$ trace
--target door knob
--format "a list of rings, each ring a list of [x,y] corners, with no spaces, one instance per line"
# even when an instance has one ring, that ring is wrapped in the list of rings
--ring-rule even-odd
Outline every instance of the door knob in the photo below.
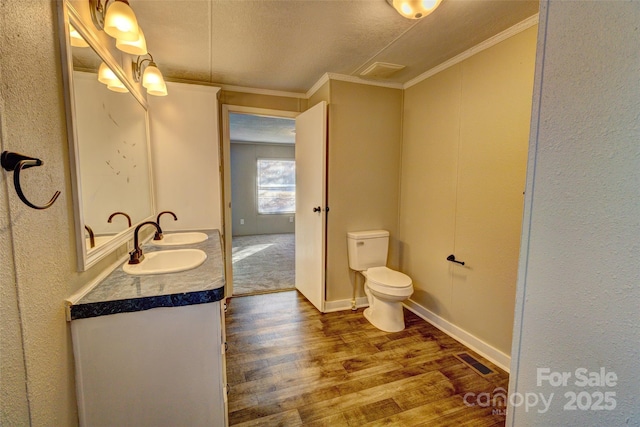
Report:
[[[319,205],[318,207],[314,207],[313,210],[313,212],[321,212],[321,208]]]
[[[446,258],[447,260],[448,261],[456,263],[463,265],[465,265],[465,262],[459,261],[455,259],[455,255],[453,253]]]

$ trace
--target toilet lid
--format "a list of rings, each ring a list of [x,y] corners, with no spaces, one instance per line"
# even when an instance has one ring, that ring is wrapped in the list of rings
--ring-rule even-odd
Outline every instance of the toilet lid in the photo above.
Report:
[[[410,277],[400,272],[384,267],[373,267],[366,270],[368,280],[377,284],[397,288],[404,288],[412,285],[412,281]]]

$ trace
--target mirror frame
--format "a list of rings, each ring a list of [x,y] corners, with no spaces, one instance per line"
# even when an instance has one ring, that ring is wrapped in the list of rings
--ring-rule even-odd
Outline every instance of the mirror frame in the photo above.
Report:
[[[58,1],[59,7],[58,16],[66,113],[66,118],[70,166],[73,194],[75,233],[78,271],[85,271],[132,239],[135,227],[143,222],[155,219],[155,213],[156,209],[150,141],[149,114],[147,100],[140,90],[139,86],[132,82],[107,47],[102,44],[91,29],[83,21],[79,13],[67,0]],[[149,187],[151,206],[151,214],[116,235],[109,241],[91,250],[87,247],[84,227],[85,223],[82,196],[82,180],[80,166],[78,135],[76,124],[76,109],[74,99],[72,48],[70,42],[69,27],[71,23],[94,51],[117,76],[145,111],[146,144],[148,161]]]

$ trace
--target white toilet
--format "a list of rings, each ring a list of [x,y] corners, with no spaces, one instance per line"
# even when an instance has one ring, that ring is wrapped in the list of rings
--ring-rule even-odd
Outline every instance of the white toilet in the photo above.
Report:
[[[385,230],[370,230],[372,231],[347,232],[349,267],[359,272],[365,277],[364,289],[370,306],[364,310],[364,317],[378,329],[388,332],[397,332],[403,330],[405,326],[402,306],[402,302],[410,297],[413,292],[412,280],[409,276],[386,267],[389,239],[389,232]]]

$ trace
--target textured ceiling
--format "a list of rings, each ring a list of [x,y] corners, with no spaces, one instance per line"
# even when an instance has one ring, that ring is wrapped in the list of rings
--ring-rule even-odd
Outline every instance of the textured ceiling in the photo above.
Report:
[[[395,83],[404,83],[538,12],[538,2],[525,0],[445,0],[435,12],[423,19],[414,21],[403,18],[383,0],[129,0],[145,33],[150,51],[167,79],[306,93],[326,72],[357,76],[375,61],[401,64],[407,67],[384,81]]]

